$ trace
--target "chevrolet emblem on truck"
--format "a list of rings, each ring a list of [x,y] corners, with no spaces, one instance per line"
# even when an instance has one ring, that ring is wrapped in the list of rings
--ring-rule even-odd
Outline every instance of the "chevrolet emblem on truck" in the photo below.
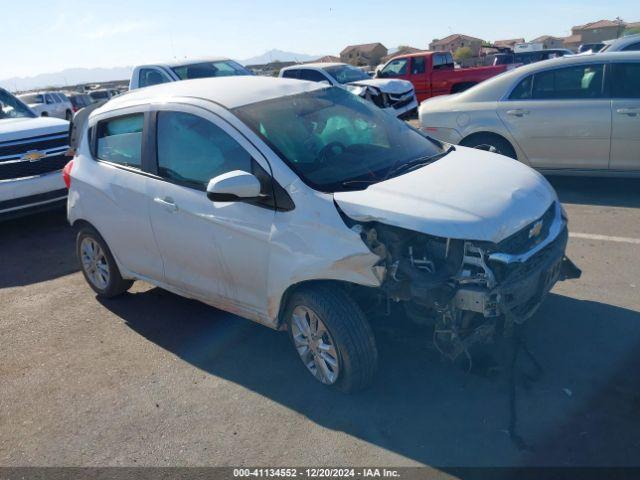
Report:
[[[23,155],[21,159],[25,161],[33,162],[38,161],[47,156],[46,155],[46,154],[40,151],[35,150],[27,152]]]
[[[543,224],[543,220],[538,220],[532,227],[529,231],[529,235],[528,235],[530,239],[538,236],[541,232]]]

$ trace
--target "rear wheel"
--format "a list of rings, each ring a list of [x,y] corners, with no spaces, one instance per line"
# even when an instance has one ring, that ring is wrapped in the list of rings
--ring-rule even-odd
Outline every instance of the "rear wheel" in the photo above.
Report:
[[[285,315],[287,320],[290,337],[299,356],[308,371],[319,381],[324,384],[345,392],[353,392],[363,389],[371,382],[377,366],[377,351],[372,330],[361,309],[344,291],[331,286],[316,286],[295,292],[289,300]]]
[[[79,260],[84,277],[91,287],[98,295],[109,298],[122,294],[132,286],[133,281],[123,279],[115,261],[106,243],[95,229],[88,227],[83,227],[77,235],[76,244],[77,255]]]
[[[73,115],[71,111],[69,110],[67,110],[65,114],[65,118],[67,121],[71,121]]]
[[[479,134],[472,135],[463,140],[460,144],[469,147],[488,151],[506,156],[517,160],[517,155],[512,145],[505,139],[499,135],[487,133],[481,133]]]

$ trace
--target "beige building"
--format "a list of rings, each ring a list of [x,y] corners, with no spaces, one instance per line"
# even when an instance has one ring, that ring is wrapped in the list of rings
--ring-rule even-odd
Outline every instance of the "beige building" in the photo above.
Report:
[[[517,39],[497,40],[492,43],[495,47],[509,48],[513,50],[516,44],[526,43],[524,38],[515,38]]]
[[[564,48],[564,38],[547,35],[543,35],[534,39],[529,42],[532,43],[541,43],[544,49],[555,49]]]
[[[389,54],[383,57],[382,58],[380,63],[383,64],[396,57],[402,55],[411,54],[421,52],[424,50],[413,47],[407,46],[401,46],[398,50],[391,54]]]
[[[374,67],[378,65],[383,57],[387,55],[388,51],[386,47],[380,43],[369,43],[371,44],[352,45],[348,46],[340,52],[340,61],[351,64],[355,66],[367,66]]]
[[[434,39],[429,46],[429,50],[443,52],[450,52],[454,53],[458,48],[464,47],[468,47],[472,50],[473,57],[479,57],[482,48],[483,40],[478,38],[469,36],[462,34],[453,34],[441,39]]]
[[[617,20],[602,20],[572,27],[572,34],[564,40],[564,46],[575,51],[583,44],[596,43],[621,37],[627,25],[623,20],[615,19]]]
[[[336,63],[341,61],[342,60],[338,57],[330,55],[326,55],[310,63]]]

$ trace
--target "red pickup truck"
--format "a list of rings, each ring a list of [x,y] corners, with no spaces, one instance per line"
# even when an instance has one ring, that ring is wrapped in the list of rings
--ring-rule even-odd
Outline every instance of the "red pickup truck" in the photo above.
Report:
[[[446,52],[425,52],[397,56],[387,62],[377,74],[377,78],[398,78],[410,81],[414,86],[418,102],[434,96],[456,93],[466,90],[472,86],[507,70],[508,65],[455,69],[452,53]]]

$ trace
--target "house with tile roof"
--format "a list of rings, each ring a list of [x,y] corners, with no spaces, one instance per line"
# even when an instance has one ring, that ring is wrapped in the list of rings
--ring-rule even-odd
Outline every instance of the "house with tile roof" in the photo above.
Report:
[[[464,47],[469,47],[471,50],[474,57],[479,57],[484,41],[481,39],[462,34],[453,34],[441,39],[434,39],[429,45],[429,50],[435,51],[454,52],[459,48]]]
[[[361,44],[357,45],[350,45],[344,48],[340,53],[340,59],[342,62],[351,64],[355,66],[367,66],[374,67],[378,65],[383,57],[389,53],[387,49],[382,43],[376,42],[378,43]]]
[[[572,27],[570,36],[565,38],[564,42],[564,46],[575,51],[583,44],[600,43],[606,40],[614,39],[622,36],[627,24],[620,18],[615,20],[600,20],[582,25]]]

